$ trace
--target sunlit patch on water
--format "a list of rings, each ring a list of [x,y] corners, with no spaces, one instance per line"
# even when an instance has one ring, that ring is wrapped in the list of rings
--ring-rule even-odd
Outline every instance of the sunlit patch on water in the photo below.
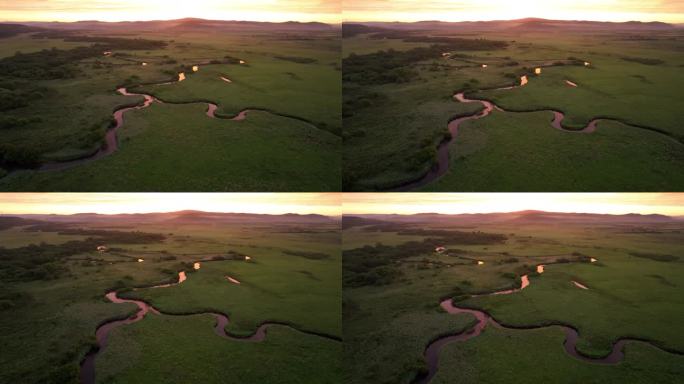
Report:
[[[182,72],[178,74],[178,81],[180,82],[184,80],[186,79],[184,78],[186,78],[184,73]]]
[[[521,286],[520,288],[521,290],[525,288],[530,285],[528,276],[527,275],[523,275],[521,278]]]
[[[483,265],[484,263],[484,261],[479,261],[478,259],[477,264],[478,265]]]
[[[193,72],[197,72],[199,70],[199,66],[196,65],[192,67]]]
[[[544,265],[538,265],[537,268],[537,272],[538,274],[542,274],[544,271]]]
[[[542,72],[542,68],[538,67],[540,68],[535,68],[535,73],[536,75],[540,75]]]
[[[193,266],[193,267],[195,270],[199,270],[201,266],[199,262],[195,262]]]
[[[144,261],[144,259],[140,258],[139,259],[138,257],[137,262],[139,262],[139,263]]]

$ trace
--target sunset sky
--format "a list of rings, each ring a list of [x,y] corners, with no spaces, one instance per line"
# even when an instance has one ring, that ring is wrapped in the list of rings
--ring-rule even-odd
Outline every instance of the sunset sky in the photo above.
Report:
[[[659,21],[680,23],[684,22],[684,1],[680,0],[514,0],[344,0],[342,21],[411,21],[430,20],[457,21],[500,20],[533,17],[552,19],[575,20],[625,21],[635,20],[642,21]]]
[[[294,213],[307,214],[312,213],[339,216],[341,212],[341,193],[227,193],[102,193],[1,193],[0,198],[0,214],[36,213],[45,214],[68,214],[90,212],[110,214],[121,213],[167,212],[183,210],[198,210],[214,212],[229,212],[275,214]]]
[[[617,214],[636,213],[649,214],[684,215],[684,193],[661,194],[655,193],[499,193],[478,193],[458,194],[436,193],[348,193],[343,196],[343,214],[364,214],[375,213],[386,214],[447,213],[453,214],[462,213],[512,212],[523,210],[539,210],[559,212],[603,213]]]
[[[190,17],[225,20],[277,21],[316,21],[334,23],[340,22],[341,0],[200,0],[180,1],[156,0],[0,0],[0,21],[71,21],[86,20],[121,21],[176,19]]]

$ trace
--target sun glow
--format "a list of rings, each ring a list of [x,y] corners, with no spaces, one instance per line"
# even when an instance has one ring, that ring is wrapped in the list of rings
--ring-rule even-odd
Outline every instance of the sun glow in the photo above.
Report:
[[[517,193],[357,193],[343,195],[343,214],[395,214],[440,213],[449,214],[474,213],[511,212],[526,210],[539,210],[555,212],[571,212],[621,214],[634,213],[649,214],[656,213],[670,215],[684,215],[684,193]]]
[[[24,0],[0,0],[0,20],[13,21],[67,21],[90,20],[113,21],[157,20],[181,19],[191,17],[218,20],[241,20],[282,22],[291,20],[302,21],[316,21],[334,23],[339,22],[340,0],[195,0],[183,3],[164,0]]]
[[[505,20],[533,17],[562,20],[581,20],[626,21],[632,20],[649,21],[684,22],[684,4],[679,1],[645,0],[523,0],[516,1],[502,0],[404,0],[345,0],[342,20],[349,21],[410,21],[431,20],[454,21]]]
[[[318,214],[334,216],[341,216],[341,194],[337,193],[2,193],[0,197],[0,214],[70,214],[91,212],[105,214],[132,213],[167,212],[186,210],[198,210],[212,212],[224,212],[274,214],[296,213],[303,214]]]

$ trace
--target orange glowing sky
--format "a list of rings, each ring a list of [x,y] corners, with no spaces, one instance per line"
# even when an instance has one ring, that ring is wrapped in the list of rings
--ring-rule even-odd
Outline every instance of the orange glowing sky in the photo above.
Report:
[[[525,210],[540,210],[558,212],[601,213],[616,214],[636,213],[647,214],[684,215],[684,193],[545,193],[473,193],[459,194],[437,193],[348,193],[343,195],[343,214],[390,214],[441,213],[450,214],[469,213],[510,212]]]
[[[0,0],[0,20],[9,21],[67,21],[90,20],[115,21],[160,20],[177,19],[190,17],[220,20],[276,21],[316,21],[334,23],[340,22],[341,0],[196,0],[184,1],[162,0]]]
[[[684,22],[684,1],[680,0],[345,0],[343,4],[343,21],[410,21],[431,20],[454,21],[505,20],[532,17],[565,20],[628,21],[632,20],[645,21],[658,21],[678,23]]]
[[[183,210],[199,210],[213,212],[259,213],[264,214],[278,214],[291,213],[308,214],[313,213],[332,216],[341,216],[341,194],[337,193],[139,193],[1,193],[0,198],[0,214],[68,214],[90,212],[109,214],[124,213],[167,212]]]

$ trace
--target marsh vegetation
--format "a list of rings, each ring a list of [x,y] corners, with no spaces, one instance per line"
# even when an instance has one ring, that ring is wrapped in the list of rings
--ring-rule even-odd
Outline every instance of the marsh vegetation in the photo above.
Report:
[[[385,27],[350,24],[343,35],[344,143],[343,189],[348,191],[391,190],[420,180],[443,161],[437,147],[447,144],[447,173],[425,185],[417,184],[411,188],[422,191],[646,191],[680,190],[684,182],[678,169],[684,165],[684,148],[679,111],[684,108],[676,94],[682,83],[681,31],[677,29],[641,31],[637,40],[626,28],[601,31],[557,28],[552,35],[539,30],[519,28],[514,31],[503,28],[481,26],[472,31],[457,24],[425,24],[420,28],[407,25],[396,27],[390,23]],[[448,130],[449,123],[464,116],[475,116],[486,108],[480,103],[455,100],[453,96],[460,93],[470,100],[486,100],[496,107],[486,118],[470,119],[459,126],[455,135]],[[564,119],[556,124],[557,113],[563,113]],[[634,179],[635,172],[644,176]]]
[[[419,382],[429,376],[431,383],[498,383],[523,367],[530,380],[569,383],[600,378],[609,382],[674,382],[681,373],[684,340],[675,320],[682,316],[681,287],[678,283],[684,272],[679,255],[682,251],[681,221],[643,218],[587,217],[557,214],[551,219],[537,213],[521,212],[506,214],[448,216],[435,214],[398,217],[344,216],[343,261],[344,280],[343,312],[345,339],[345,381],[352,383],[404,383]],[[567,331],[553,324],[565,325],[579,331],[576,340],[577,357],[563,351]],[[437,351],[439,361],[435,371],[428,371],[427,348],[438,340],[445,342]],[[602,359],[615,349],[624,354],[619,363],[592,364],[581,359]],[[487,326],[473,316],[477,311],[508,327]],[[454,306],[476,310],[447,313],[439,303],[449,299]],[[614,343],[623,337],[646,340],[653,344],[627,343],[614,347]],[[544,366],[543,370],[530,368]]]
[[[127,318],[138,311],[135,305],[125,302],[114,303],[108,298],[114,292],[124,299],[142,299],[155,309],[137,321],[112,328],[107,346],[98,352],[93,365],[96,383],[124,382],[167,383],[201,380],[208,383],[222,383],[228,381],[289,383],[295,379],[310,382],[338,383],[341,375],[340,270],[339,223],[323,216],[308,217],[249,215],[205,215],[195,211],[159,215],[117,216],[81,215],[75,224],[59,217],[0,217],[0,272],[3,276],[0,300],[0,327],[13,330],[0,337],[4,346],[0,382],[65,383],[79,382],[85,353],[96,350],[95,331],[104,324]],[[245,343],[221,336],[248,337],[256,332],[260,335],[254,343]],[[223,314],[225,329],[216,329],[216,314]],[[242,284],[230,284],[224,276],[231,276]],[[284,324],[270,327],[265,335],[264,323]],[[267,360],[271,369],[261,369]],[[180,285],[179,272],[185,277]]]

